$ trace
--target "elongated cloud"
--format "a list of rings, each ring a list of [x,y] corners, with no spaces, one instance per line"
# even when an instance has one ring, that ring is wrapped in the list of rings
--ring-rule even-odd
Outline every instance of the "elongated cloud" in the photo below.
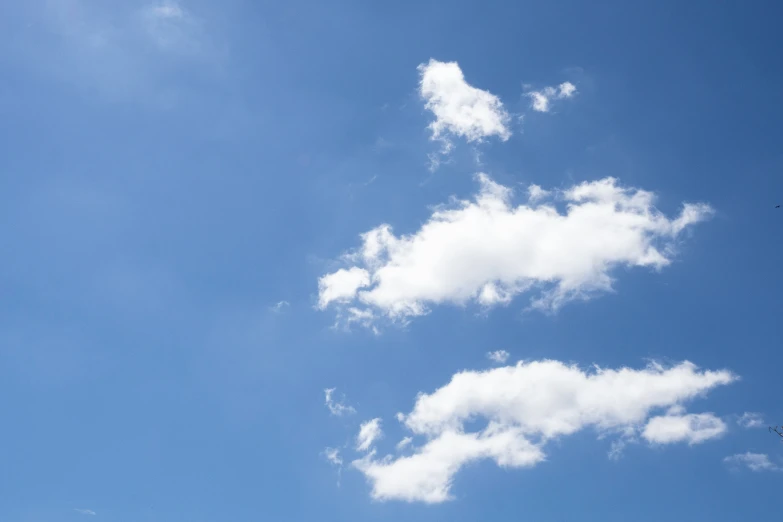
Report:
[[[532,307],[554,311],[573,299],[584,299],[612,289],[612,271],[618,267],[647,267],[658,271],[671,263],[677,237],[689,227],[708,218],[713,213],[709,205],[685,203],[678,217],[668,218],[654,207],[655,195],[644,190],[622,187],[614,177],[584,183],[554,193],[535,187],[528,202],[514,207],[510,189],[494,182],[484,174],[478,174],[480,189],[473,199],[460,201],[448,208],[439,207],[418,231],[406,236],[396,236],[389,224],[383,224],[361,235],[362,245],[346,257],[355,265],[324,276],[319,280],[319,307],[350,307],[354,315],[364,310],[367,325],[382,315],[392,319],[405,319],[426,314],[432,305],[445,304],[462,305],[473,303],[486,307],[510,303],[515,296],[527,292],[532,293]],[[558,211],[554,205],[558,199],[566,203],[565,213]]]
[[[469,142],[479,142],[489,137],[496,136],[505,141],[512,135],[508,127],[510,118],[499,98],[487,91],[476,88],[467,83],[457,62],[441,62],[433,59],[426,64],[421,64],[418,68],[420,75],[420,95],[425,101],[425,107],[433,113],[435,120],[429,125],[433,140],[444,140],[448,143],[448,135],[458,136]]]
[[[372,497],[381,500],[398,500],[437,503],[452,499],[450,491],[455,476],[466,463],[489,458],[500,466],[511,468],[532,467],[546,459],[545,449],[548,441],[592,427],[600,433],[617,434],[627,438],[650,424],[649,417],[657,409],[671,409],[704,394],[715,387],[733,382],[737,378],[729,371],[702,371],[687,361],[667,369],[655,363],[643,369],[597,369],[591,372],[556,361],[543,360],[484,371],[464,371],[453,376],[450,383],[430,394],[419,394],[412,412],[397,416],[413,434],[426,440],[412,455],[378,459],[374,451],[351,464],[366,476],[372,487]],[[486,421],[485,428],[475,432],[466,432],[466,422]],[[669,437],[657,443],[688,441],[688,437]]]
[[[754,453],[750,452],[746,452],[746,453],[734,455],[724,458],[724,462],[736,467],[743,466],[755,472],[770,471],[781,471],[783,468],[772,462],[767,454]]]
[[[692,445],[723,435],[727,429],[726,424],[712,413],[703,413],[701,414],[669,415],[654,417],[648,422],[643,431],[642,436],[649,442],[664,444],[679,442],[687,442]]]

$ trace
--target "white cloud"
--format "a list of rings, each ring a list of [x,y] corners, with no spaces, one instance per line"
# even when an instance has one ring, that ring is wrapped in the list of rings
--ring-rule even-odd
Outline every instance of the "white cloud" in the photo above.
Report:
[[[328,461],[336,466],[342,466],[343,462],[342,458],[341,458],[339,449],[335,448],[329,448],[329,447],[324,450],[324,455]]]
[[[620,459],[623,455],[624,450],[627,445],[629,441],[626,439],[621,438],[616,440],[611,443],[610,450],[608,453],[608,458],[615,461]]]
[[[360,431],[357,437],[356,445],[356,449],[360,451],[365,451],[369,450],[376,440],[382,437],[381,420],[380,418],[376,418],[362,423],[360,427]]]
[[[339,416],[355,413],[355,409],[352,407],[334,399],[333,395],[337,388],[328,388],[324,390],[325,396],[325,404],[332,415]]]
[[[457,201],[451,208],[439,207],[417,232],[403,236],[395,236],[390,225],[384,224],[361,235],[362,247],[345,258],[356,265],[321,277],[319,281],[319,307],[323,309],[332,304],[373,311],[394,321],[427,314],[430,306],[444,303],[463,305],[473,302],[485,307],[506,304],[522,292],[533,291],[532,308],[555,311],[568,301],[587,298],[612,289],[611,271],[618,267],[647,267],[657,270],[670,264],[678,236],[685,228],[709,217],[713,211],[707,205],[686,203],[678,217],[670,219],[654,208],[654,195],[648,191],[622,187],[613,177],[580,184],[556,193],[568,205],[564,215],[551,202],[513,206],[511,189],[493,182],[487,175],[479,174],[480,192],[470,201]]]
[[[351,325],[349,324],[357,323],[366,327],[371,327],[373,322],[375,319],[375,314],[370,310],[351,307],[347,309],[347,314],[345,318],[346,327]]]
[[[80,514],[85,515],[94,516],[98,514],[94,511],[90,509],[81,509],[77,508],[73,510]]]
[[[464,464],[483,459],[492,459],[501,467],[531,467],[547,459],[544,450],[548,441],[592,427],[601,434],[620,434],[626,438],[643,426],[652,412],[680,404],[705,394],[714,387],[731,383],[737,378],[728,371],[701,371],[688,361],[669,368],[654,364],[640,370],[625,368],[615,370],[597,368],[590,373],[551,359],[484,371],[465,371],[455,374],[448,384],[430,394],[420,394],[411,413],[397,416],[411,432],[427,438],[427,442],[411,455],[378,459],[374,451],[351,464],[365,474],[372,487],[372,497],[381,500],[399,500],[435,503],[451,499],[450,490],[455,476]],[[466,432],[466,423],[486,420],[485,428],[475,432]]]
[[[495,351],[489,352],[485,355],[492,361],[501,364],[505,363],[508,359],[510,355],[508,351],[502,350]]]
[[[731,465],[738,466],[745,466],[751,470],[756,472],[765,471],[780,471],[782,468],[770,461],[768,455],[756,453],[747,452],[743,454],[738,454],[724,458],[724,462]]]
[[[457,62],[442,62],[432,59],[428,63],[419,65],[420,81],[419,87],[421,96],[425,101],[425,107],[434,114],[435,120],[429,125],[433,140],[442,140],[445,154],[451,150],[451,143],[448,138],[449,134],[463,138],[469,142],[480,142],[489,137],[496,136],[505,142],[511,135],[508,125],[510,118],[499,98],[487,91],[476,88],[467,83]]]
[[[358,267],[352,267],[349,269],[341,269],[333,273],[324,276],[319,279],[319,307],[322,309],[332,302],[350,301],[359,289],[370,285],[370,276],[367,271]]]
[[[342,457],[340,455],[340,450],[336,448],[327,447],[324,451],[323,455],[331,464],[337,468],[337,486],[340,487],[343,463]]]
[[[703,413],[699,414],[669,414],[651,418],[642,432],[642,437],[651,443],[664,444],[686,442],[691,445],[700,443],[723,435],[727,429],[726,424],[712,413]]]
[[[278,302],[274,305],[270,309],[275,312],[280,312],[285,308],[289,307],[290,305],[291,304],[287,301],[283,300]]]
[[[531,108],[538,112],[549,112],[552,100],[559,100],[573,97],[576,93],[577,89],[575,85],[569,82],[565,82],[556,87],[549,86],[537,91],[531,91],[525,94],[531,98]]]
[[[576,86],[569,82],[564,82],[558,86],[558,98],[569,98],[573,96],[577,91]]]
[[[549,112],[549,99],[543,92],[537,91],[532,92],[527,94],[531,99],[531,107],[535,110],[539,112]]]
[[[413,440],[412,437],[405,437],[398,443],[397,443],[396,448],[399,452],[400,451],[410,446]]]
[[[535,203],[550,196],[552,192],[542,189],[539,185],[531,184],[528,188],[528,198],[531,203]]]
[[[463,465],[476,460],[487,458],[494,459],[500,466],[507,467],[531,466],[544,459],[542,451],[519,435],[518,430],[503,431],[492,426],[480,434],[449,431],[432,440],[411,456],[376,460],[374,451],[362,459],[354,461],[353,465],[368,477],[373,485],[372,497],[379,500],[389,500],[420,501],[430,503],[442,502],[450,498],[449,491],[453,477]]]
[[[752,428],[763,427],[765,424],[762,416],[760,413],[752,412],[745,412],[737,421],[738,425],[744,428]]]

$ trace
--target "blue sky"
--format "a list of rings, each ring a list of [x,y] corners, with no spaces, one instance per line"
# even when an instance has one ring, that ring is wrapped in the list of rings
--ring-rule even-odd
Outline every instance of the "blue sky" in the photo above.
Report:
[[[260,2],[34,0],[0,5],[0,209],[3,253],[0,263],[0,520],[27,521],[405,520],[746,520],[775,513],[783,451],[766,426],[783,422],[780,402],[781,232],[783,113],[777,3],[584,2]]]

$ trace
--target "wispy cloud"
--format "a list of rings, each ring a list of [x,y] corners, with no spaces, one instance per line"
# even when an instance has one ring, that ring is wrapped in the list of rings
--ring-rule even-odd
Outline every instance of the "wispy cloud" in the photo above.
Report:
[[[769,471],[781,471],[783,468],[773,463],[767,454],[754,453],[750,452],[746,452],[746,453],[729,456],[724,458],[724,462],[735,467],[746,467],[752,471],[756,472]]]
[[[290,302],[283,300],[278,302],[274,305],[271,308],[272,311],[277,313],[282,312],[282,311],[290,306]]]
[[[487,358],[496,363],[500,364],[504,364],[508,359],[510,355],[508,351],[502,350],[493,351],[486,354]]]
[[[395,446],[398,451],[402,451],[403,450],[412,444],[413,438],[411,437],[405,437],[399,441]]]
[[[760,413],[752,412],[745,412],[737,421],[738,425],[744,428],[748,429],[762,427],[765,425],[762,415]]]
[[[91,509],[87,509],[75,508],[74,511],[82,515],[86,515],[93,516],[97,515],[97,513]]]
[[[334,393],[337,388],[328,388],[324,390],[325,396],[325,404],[332,415],[336,416],[340,416],[352,414],[356,412],[354,408],[339,401],[334,398]]]
[[[180,19],[184,17],[185,13],[177,1],[168,1],[158,5],[149,6],[148,9],[153,16],[163,19]]]
[[[343,460],[340,454],[340,450],[336,448],[327,447],[324,451],[324,455],[328,462],[337,468],[337,486],[340,487],[341,479],[341,475],[343,464]]]
[[[343,461],[340,455],[340,450],[336,448],[325,448],[324,454],[327,460],[331,463],[337,466],[342,466]]]
[[[625,439],[619,439],[612,442],[608,454],[608,458],[611,460],[616,461],[621,459],[624,451],[629,441]]]
[[[197,55],[204,50],[204,36],[202,22],[181,6],[179,2],[168,1],[160,4],[152,4],[142,9],[143,25],[148,37],[161,51],[192,56]]]

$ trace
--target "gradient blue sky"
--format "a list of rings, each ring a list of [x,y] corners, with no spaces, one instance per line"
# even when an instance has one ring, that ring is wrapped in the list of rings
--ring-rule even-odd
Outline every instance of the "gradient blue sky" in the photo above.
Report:
[[[783,422],[780,404],[783,220],[783,120],[779,25],[783,9],[779,2],[407,2],[265,2],[33,0],[0,4],[0,294],[0,520],[14,522],[85,520],[154,522],[235,520],[396,521],[749,520],[779,513],[781,447],[765,426]],[[707,202],[716,213],[686,233],[670,266],[660,269],[617,267],[613,292],[567,304],[556,313],[526,311],[529,295],[483,313],[478,306],[438,305],[406,326],[383,324],[378,335],[363,327],[334,328],[336,309],[318,310],[319,278],[345,265],[339,256],[360,244],[360,234],[386,222],[401,234],[415,233],[438,204],[475,195],[477,171],[522,193],[528,183],[556,189],[608,177],[658,194],[657,208],[674,217],[684,201]],[[548,359],[588,366],[643,368],[651,358],[673,365],[685,359],[710,370],[728,369],[741,379],[689,403],[689,413],[712,412],[726,424],[723,435],[696,445],[630,443],[619,460],[606,458],[612,442],[590,428],[548,443],[546,461],[528,469],[501,468],[489,459],[470,464],[455,475],[451,501],[435,504],[371,498],[372,485],[351,463],[360,422],[380,417],[385,431],[377,452],[390,454],[405,432],[393,415],[412,411],[418,392],[433,393],[459,371],[490,368],[485,352],[506,349],[514,361]],[[418,92],[419,63],[457,61],[469,84],[497,95],[511,115],[511,139],[469,144],[457,137],[447,162],[431,172],[427,156],[438,150],[427,127],[433,119]],[[532,110],[525,90],[569,81],[579,90],[544,114]],[[758,471],[723,460],[747,452],[768,456],[770,469]],[[357,412],[334,416],[324,404],[324,388]],[[746,430],[737,421],[744,412],[757,412],[764,425]],[[326,447],[339,448],[344,462],[341,471],[323,455]]]

